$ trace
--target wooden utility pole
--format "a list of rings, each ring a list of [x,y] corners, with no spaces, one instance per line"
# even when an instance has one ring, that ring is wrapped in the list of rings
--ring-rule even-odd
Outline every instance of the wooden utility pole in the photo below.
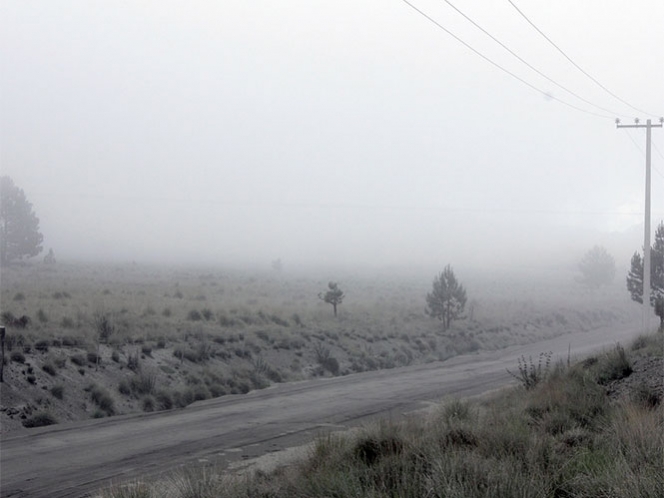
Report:
[[[0,326],[0,355],[1,353],[0,360],[0,383],[4,382],[3,374],[4,370],[5,357],[4,353],[5,345],[5,326]]]
[[[651,222],[650,218],[651,214],[651,132],[653,127],[663,128],[664,118],[660,118],[659,124],[653,124],[649,118],[644,125],[639,123],[639,119],[635,119],[635,123],[630,125],[622,125],[618,119],[616,121],[617,128],[646,128],[646,176],[645,199],[644,236],[644,253],[643,276],[643,302],[644,324],[646,332],[650,332],[650,317],[651,313],[650,308],[651,280],[651,261],[650,228]]]

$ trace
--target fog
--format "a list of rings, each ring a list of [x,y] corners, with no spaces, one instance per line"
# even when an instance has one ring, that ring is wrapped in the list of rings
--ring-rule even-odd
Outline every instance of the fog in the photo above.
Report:
[[[612,119],[653,118],[663,114],[664,62],[664,3],[658,0],[514,2],[580,66],[619,97],[654,116],[639,113],[607,93],[581,73],[529,26],[507,2],[453,2],[457,7],[549,77],[611,113],[596,110],[529,70],[441,1],[419,0],[413,4],[497,63],[546,93],[537,92],[485,61],[401,1],[149,1],[63,1],[6,1],[0,4],[1,81],[0,110],[0,170],[24,190],[39,217],[45,245],[61,259],[266,266],[279,257],[286,267],[454,267],[481,268],[569,268],[594,244],[604,244],[622,268],[643,242],[645,130],[617,130]],[[664,130],[653,129],[653,228],[664,216]],[[607,116],[600,117],[573,109],[555,99]]]

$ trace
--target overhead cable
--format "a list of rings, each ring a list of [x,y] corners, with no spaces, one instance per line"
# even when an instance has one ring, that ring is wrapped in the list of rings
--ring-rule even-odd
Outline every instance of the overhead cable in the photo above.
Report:
[[[658,116],[638,108],[634,106],[614,93],[596,79],[582,68],[569,56],[554,42],[532,21],[520,10],[513,0],[507,0],[518,13],[546,40],[572,64],[577,69],[607,93],[619,101],[637,112],[654,117],[660,117]]]
[[[483,54],[456,35],[433,18],[415,6],[407,0],[401,0],[407,5],[422,16],[480,57],[505,73],[532,89],[541,94],[577,111],[581,112],[605,119],[613,119],[611,115],[602,114],[584,109],[551,95],[520,77],[489,58],[489,57]]]
[[[542,72],[525,60],[511,49],[490,33],[458,8],[449,0],[444,0],[447,4],[468,21],[517,59],[522,63],[554,85],[587,104],[588,104],[602,111],[618,116],[626,118],[632,117],[627,115],[618,113],[604,107],[598,105],[586,99],[575,92],[567,88]]]

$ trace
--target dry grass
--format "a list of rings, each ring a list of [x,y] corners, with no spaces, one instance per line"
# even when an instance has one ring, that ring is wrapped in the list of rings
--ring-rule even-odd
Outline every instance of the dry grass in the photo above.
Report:
[[[57,263],[54,267],[35,264],[2,268],[1,313],[30,319],[8,327],[6,380],[15,395],[13,405],[36,404],[44,391],[61,384],[67,386],[67,403],[54,398],[50,407],[61,420],[75,420],[98,415],[96,403],[88,403],[84,389],[91,381],[107,390],[115,399],[114,414],[183,406],[196,400],[265,387],[271,383],[389,368],[444,359],[463,353],[500,348],[628,319],[632,311],[622,289],[592,296],[569,280],[550,281],[535,288],[519,280],[459,276],[469,292],[468,319],[455,322],[450,330],[443,332],[439,323],[424,315],[424,301],[432,276],[354,275],[288,275],[283,272],[244,272],[127,266],[93,266]],[[333,278],[348,295],[335,318],[329,306],[317,299],[317,293]],[[137,380],[141,372],[155,372],[148,386]],[[5,428],[13,422],[2,416]]]
[[[319,439],[305,459],[270,473],[258,472],[240,478],[224,476],[209,467],[195,467],[147,487],[142,483],[143,496],[186,497],[329,497],[333,496],[475,498],[547,497],[646,498],[661,497],[664,484],[664,404],[653,407],[629,403],[612,403],[600,383],[604,370],[614,368],[607,364],[592,369],[582,362],[569,368],[560,364],[534,387],[514,389],[494,399],[473,404],[455,399],[446,403],[426,419],[414,418],[399,422],[379,422],[351,435],[331,434]],[[607,354],[606,362],[622,363],[620,354]],[[134,496],[111,491],[104,492],[106,497]]]

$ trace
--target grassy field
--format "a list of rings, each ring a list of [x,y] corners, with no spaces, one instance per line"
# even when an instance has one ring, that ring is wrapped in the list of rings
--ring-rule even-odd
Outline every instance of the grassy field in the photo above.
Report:
[[[318,440],[305,458],[270,472],[259,471],[239,476],[222,475],[212,467],[190,467],[172,474],[166,479],[111,488],[102,493],[103,498],[150,497],[288,498],[299,497],[424,497],[457,498],[533,497],[660,498],[664,490],[664,388],[661,372],[664,365],[664,336],[659,333],[651,336],[641,336],[626,350],[619,346],[569,366],[562,362],[540,369],[527,367],[521,371],[521,385],[480,401],[449,400],[427,417],[415,417],[399,423],[382,421],[352,434],[331,434]]]
[[[533,275],[523,278],[497,274],[457,275],[469,292],[465,318],[446,330],[424,313],[426,293],[430,291],[433,275],[389,272],[335,274],[155,267],[131,265],[93,265],[60,263],[56,265],[28,264],[2,268],[1,307],[3,321],[8,325],[0,418],[3,431],[115,414],[179,408],[198,400],[262,388],[274,383],[393,367],[445,359],[463,353],[500,348],[613,323],[629,323],[639,311],[620,286],[593,292],[574,283],[573,274]],[[331,306],[318,299],[318,293],[325,290],[329,280],[337,280],[347,296],[334,318]]]

